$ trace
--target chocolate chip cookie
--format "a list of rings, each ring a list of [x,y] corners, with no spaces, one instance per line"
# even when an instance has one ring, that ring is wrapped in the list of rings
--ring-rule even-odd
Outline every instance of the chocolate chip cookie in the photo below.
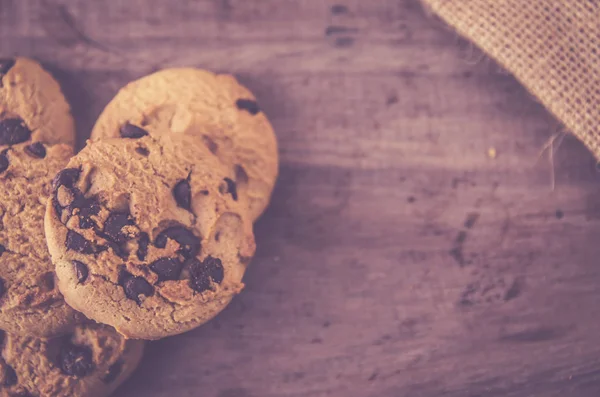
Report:
[[[76,327],[71,333],[61,337],[50,339],[40,339],[30,336],[18,336],[0,332],[0,396],[47,396],[58,397],[109,396],[123,381],[129,377],[139,363],[143,353],[143,341],[127,340],[109,327],[95,324]]]
[[[233,171],[223,166],[215,156],[192,136],[182,135],[175,139],[155,139],[158,133],[154,125],[143,128],[127,124],[129,138],[114,138],[91,142],[58,173],[53,182],[54,195],[46,207],[45,229],[50,252],[55,265],[59,288],[70,305],[96,321],[112,326],[129,338],[156,339],[184,332],[204,323],[222,310],[243,287],[241,279],[255,248],[251,217],[247,213],[247,200],[238,190]]]
[[[56,81],[35,62],[24,58],[0,60],[0,328],[15,334],[27,334],[40,337],[52,336],[70,329],[83,317],[66,305],[54,283],[54,269],[46,245],[43,227],[46,200],[51,194],[51,180],[56,173],[64,167],[73,153],[74,127],[69,106],[66,102]]]
[[[238,83],[234,77],[229,75],[217,75],[207,71],[190,68],[175,68],[160,71],[130,83],[119,91],[100,116],[92,132],[91,139],[96,140],[112,137],[134,138],[143,133],[138,128],[156,130],[156,140],[167,139],[172,135],[182,134],[191,136],[202,143],[228,167],[240,193],[248,197],[251,217],[255,220],[264,210],[268,203],[278,173],[278,157],[276,140],[272,127],[250,91]]]

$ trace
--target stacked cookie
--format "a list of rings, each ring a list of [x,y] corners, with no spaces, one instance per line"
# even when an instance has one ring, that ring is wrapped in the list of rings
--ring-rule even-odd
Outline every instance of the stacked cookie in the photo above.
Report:
[[[64,98],[56,81],[35,62],[21,58],[0,61],[0,212],[0,348],[0,396],[58,396],[107,395],[128,377],[141,358],[143,344],[138,341],[129,341],[109,327],[93,323],[67,305],[55,284],[54,269],[45,241],[43,220],[47,198],[51,195],[51,181],[54,175],[66,165],[72,155],[75,135],[70,109]]]
[[[3,338],[0,383],[9,395],[107,395],[132,372],[141,356],[142,344],[129,339],[157,339],[191,330],[218,314],[243,287],[242,276],[256,249],[251,225],[267,206],[277,175],[277,147],[273,130],[250,93],[232,77],[193,69],[167,69],[124,86],[102,113],[84,150],[71,158],[74,133],[69,108],[53,79],[31,60],[19,59],[0,63],[0,163],[3,199],[1,203],[0,243],[3,247],[0,270],[0,328],[10,333]],[[39,363],[36,370],[27,366],[33,361]],[[35,354],[34,361],[23,353]]]

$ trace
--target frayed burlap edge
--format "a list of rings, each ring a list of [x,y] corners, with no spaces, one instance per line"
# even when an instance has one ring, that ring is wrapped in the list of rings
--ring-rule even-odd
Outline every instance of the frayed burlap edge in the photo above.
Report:
[[[441,18],[459,34],[472,42],[519,80],[523,86],[547,108],[564,126],[584,143],[596,158],[600,161],[600,132],[598,126],[600,119],[600,11],[600,4],[575,0],[530,0],[526,2],[521,0],[421,0],[426,11]]]

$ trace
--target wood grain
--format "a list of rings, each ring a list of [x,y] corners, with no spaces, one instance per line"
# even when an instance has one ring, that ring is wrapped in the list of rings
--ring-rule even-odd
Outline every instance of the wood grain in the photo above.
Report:
[[[281,149],[281,176],[269,210],[255,227],[259,249],[245,279],[247,287],[217,319],[191,333],[150,344],[145,361],[118,396],[296,397],[497,396],[596,396],[600,395],[600,268],[596,260],[600,255],[600,178],[593,159],[579,143],[569,136],[554,150],[554,190],[548,152],[541,152],[551,136],[563,130],[511,77],[427,14],[416,0],[233,0],[181,2],[157,0],[119,2],[0,0],[0,54],[34,56],[50,67],[60,79],[73,105],[82,144],[97,116],[119,87],[135,78],[166,66],[191,65],[234,73],[255,92],[276,129]],[[489,148],[495,148],[498,157],[487,156]]]

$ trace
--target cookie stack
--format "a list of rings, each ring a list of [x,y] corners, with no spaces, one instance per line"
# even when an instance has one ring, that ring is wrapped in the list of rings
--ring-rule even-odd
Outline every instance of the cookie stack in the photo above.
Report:
[[[142,356],[142,342],[134,339],[154,340],[188,331],[213,318],[243,287],[242,276],[256,249],[251,225],[267,206],[278,172],[277,146],[273,130],[251,94],[232,77],[189,68],[163,70],[131,83],[122,89],[101,114],[84,149],[73,157],[74,128],[69,109],[57,83],[35,62],[20,58],[0,62],[0,179],[2,196],[0,226],[0,329],[4,330],[0,363],[0,395],[107,396],[133,371]]]

